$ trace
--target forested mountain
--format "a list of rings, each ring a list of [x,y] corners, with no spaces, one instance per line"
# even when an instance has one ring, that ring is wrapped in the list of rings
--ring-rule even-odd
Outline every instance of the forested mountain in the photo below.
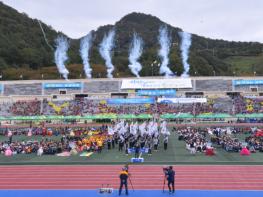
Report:
[[[37,19],[31,19],[24,13],[20,13],[0,2],[0,74],[2,74],[4,79],[18,79],[22,73],[24,79],[39,79],[43,73],[44,78],[60,78],[54,62],[54,49],[50,48],[46,43]],[[115,45],[113,53],[113,63],[115,66],[114,77],[129,76],[133,76],[128,68],[128,55],[130,43],[134,32],[143,38],[144,46],[144,50],[140,60],[143,66],[143,70],[139,73],[143,76],[159,75],[157,65],[151,66],[152,62],[159,61],[157,53],[159,46],[157,38],[160,26],[167,25],[169,31],[172,39],[172,44],[171,51],[169,55],[170,59],[169,67],[179,75],[183,72],[182,62],[180,52],[180,44],[181,40],[177,32],[182,30],[165,23],[156,17],[140,13],[132,13],[125,16],[113,25],[102,26],[93,32],[94,39],[92,48],[90,54],[90,59],[93,70],[93,77],[105,77],[106,71],[103,59],[100,57],[98,47],[104,35],[112,28],[116,29]],[[255,72],[261,75],[263,74],[263,46],[261,43],[249,42],[232,42],[221,40],[215,40],[199,36],[193,34],[189,60],[190,66],[190,75],[200,75],[204,76],[215,75],[247,75],[251,75]],[[82,62],[79,53],[79,46],[80,40],[69,39],[70,40],[69,58],[67,65],[70,71],[69,78],[75,78],[84,77],[82,69]],[[55,48],[54,39],[63,32],[57,32],[49,26],[41,22],[43,28],[50,45]]]

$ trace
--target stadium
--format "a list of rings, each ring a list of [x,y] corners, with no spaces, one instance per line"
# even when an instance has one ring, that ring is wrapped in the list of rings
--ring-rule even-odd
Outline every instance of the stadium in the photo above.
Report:
[[[76,3],[65,0],[57,4],[53,1],[37,1],[30,0],[26,3],[12,0],[2,0],[6,3],[0,2],[0,195],[8,197],[21,196],[67,196],[149,196],[154,197],[177,196],[213,197],[220,196],[230,197],[262,196],[263,186],[263,66],[263,44],[259,42],[260,30],[254,30],[244,41],[245,33],[235,29],[235,33],[227,31],[238,24],[244,29],[243,15],[237,14],[238,9],[229,11],[221,2],[208,2],[204,5],[191,0],[187,6],[175,1],[167,0],[171,5],[158,0],[153,1],[123,2],[116,0],[88,2],[81,0]],[[221,24],[209,9],[216,7],[220,12],[220,18],[228,28],[218,28]],[[257,26],[249,5],[245,10],[251,13],[245,16],[251,20],[250,24]],[[184,29],[174,26],[177,20],[187,24]],[[230,18],[224,18],[221,12],[228,14]],[[169,23],[164,22],[156,16],[165,18]],[[228,32],[220,37],[220,32]],[[132,13],[123,16],[128,10]],[[213,18],[213,24],[207,24]],[[261,8],[255,5],[253,9]],[[193,10],[199,10],[197,15]],[[154,14],[145,14],[140,11]]]
[[[84,80],[37,80],[1,81],[1,88],[1,150],[0,161],[2,165],[18,164],[29,165],[93,165],[87,169],[92,170],[96,165],[102,165],[105,172],[112,174],[122,165],[129,163],[131,172],[140,174],[146,164],[163,165],[175,165],[178,176],[177,189],[186,189],[185,183],[181,181],[186,171],[196,177],[204,176],[209,173],[213,174],[235,169],[231,177],[238,179],[244,168],[254,172],[255,168],[261,168],[262,158],[263,145],[260,140],[262,135],[262,96],[263,79],[259,77],[220,77],[160,78],[143,77],[139,78],[94,79]],[[95,180],[87,185],[57,181],[59,185],[53,187],[62,189],[68,187],[83,189],[98,187],[103,184],[108,184],[112,187],[117,187],[116,179],[110,177],[105,180]],[[216,179],[203,178],[202,182],[194,183],[194,177],[190,189],[224,189],[228,186],[220,182],[228,178]],[[150,174],[155,171],[161,177],[157,167],[152,166],[147,176],[154,178],[157,184],[142,182],[136,178],[133,186],[137,189],[149,188],[154,189],[160,188],[162,181]],[[32,186],[26,183],[9,186],[16,189],[35,188],[45,189],[51,188],[49,181]],[[239,183],[228,187],[237,189],[256,190],[263,186],[255,179],[256,184]],[[134,134],[142,132],[142,138],[138,140],[141,147],[140,155],[136,156],[134,151],[136,144],[132,133],[135,123],[138,129]],[[58,174],[68,169],[74,173],[84,167],[53,167],[49,166],[43,168],[51,171],[55,170]],[[47,175],[33,167],[23,167],[22,175],[28,171]],[[166,138],[168,142],[167,149],[162,148]],[[157,131],[151,129],[154,124],[158,125]],[[88,170],[86,177],[93,176],[92,172]],[[249,174],[243,174],[242,179],[248,178]],[[192,168],[198,168],[198,172],[192,172]],[[156,132],[159,134],[154,142]],[[211,165],[208,170],[205,165]],[[1,188],[6,188],[5,183]],[[193,167],[191,165],[202,165]]]

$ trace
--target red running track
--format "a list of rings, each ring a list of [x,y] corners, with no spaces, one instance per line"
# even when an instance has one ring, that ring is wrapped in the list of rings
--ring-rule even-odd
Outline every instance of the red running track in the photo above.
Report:
[[[118,174],[122,166],[116,166],[104,165],[102,166],[0,166],[0,189],[84,189],[98,189],[104,184],[110,184],[110,187],[118,188],[119,181]],[[188,189],[207,190],[263,190],[263,166],[212,166],[181,166],[174,166],[176,173],[176,178],[175,183],[177,189],[190,190]],[[162,166],[149,166],[143,165],[139,166],[130,166],[131,180],[135,189],[162,189],[163,185],[164,177],[162,170]]]

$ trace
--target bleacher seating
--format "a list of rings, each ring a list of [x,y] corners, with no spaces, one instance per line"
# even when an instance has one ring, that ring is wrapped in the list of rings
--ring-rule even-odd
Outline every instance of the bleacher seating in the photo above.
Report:
[[[28,83],[24,84],[6,84],[4,87],[4,95],[8,96],[11,95],[41,95],[42,93],[42,84],[40,83]]]
[[[212,80],[212,79],[210,80],[196,80],[196,91],[231,91],[232,89],[232,80],[222,80],[218,79]]]
[[[91,82],[86,82],[84,85],[84,92],[91,93],[95,93],[112,92],[119,92],[120,84],[120,82],[118,81],[89,81]]]
[[[8,116],[12,115],[11,106],[12,108],[13,103],[11,102],[2,102],[4,103],[0,103],[0,116]]]

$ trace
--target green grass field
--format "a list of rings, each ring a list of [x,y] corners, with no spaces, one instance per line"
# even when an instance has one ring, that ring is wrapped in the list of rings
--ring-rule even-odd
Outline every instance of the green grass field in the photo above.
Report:
[[[164,151],[162,144],[157,152],[153,151],[153,154],[151,155],[144,154],[143,156],[146,164],[190,164],[188,165],[195,164],[263,164],[263,154],[259,152],[251,154],[250,156],[242,156],[238,153],[227,152],[216,146],[216,156],[207,156],[203,153],[198,153],[195,155],[191,155],[185,147],[185,142],[181,141],[178,141],[176,133],[172,133],[169,139],[168,150]],[[104,148],[101,154],[95,153],[89,157],[81,157],[77,155],[68,157],[61,157],[53,155],[44,155],[40,157],[35,154],[21,154],[15,155],[11,157],[5,157],[4,155],[0,155],[0,164],[4,165],[5,164],[48,164],[91,164],[121,164],[129,162],[133,155],[126,156],[124,152],[119,152],[115,146],[115,149],[109,150]],[[12,140],[21,140],[38,139],[42,137],[36,136],[30,138],[23,136],[15,136]],[[0,141],[8,140],[6,137],[1,136]],[[243,134],[236,137],[241,138],[239,139],[245,138],[245,134]]]
[[[262,65],[263,57],[263,56],[235,56],[224,59],[226,60],[224,61],[232,65],[232,70],[236,72],[236,76],[248,75],[253,76],[255,71],[258,73],[262,73],[263,69]]]

